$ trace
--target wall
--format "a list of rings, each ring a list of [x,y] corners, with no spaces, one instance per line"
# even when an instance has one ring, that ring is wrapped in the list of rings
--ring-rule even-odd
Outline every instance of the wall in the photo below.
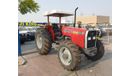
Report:
[[[109,24],[109,16],[78,16],[76,20],[76,22],[81,21],[83,23],[81,24],[86,24],[90,25],[95,26],[98,24]]]

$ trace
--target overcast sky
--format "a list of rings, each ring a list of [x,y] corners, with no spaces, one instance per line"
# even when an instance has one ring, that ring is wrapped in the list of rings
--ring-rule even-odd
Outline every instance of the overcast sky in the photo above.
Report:
[[[29,21],[38,22],[46,22],[46,18],[43,15],[45,11],[54,10],[61,10],[73,12],[76,7],[78,6],[79,8],[77,12],[77,15],[89,16],[94,15],[99,15],[110,16],[110,20],[111,22],[112,14],[112,0],[34,0],[39,4],[40,8],[40,11],[36,13],[29,13],[25,15],[23,15],[18,12],[18,21],[21,22],[31,22]],[[50,19],[54,22],[57,22],[57,19],[53,18]],[[71,19],[69,18],[64,18],[69,20]]]

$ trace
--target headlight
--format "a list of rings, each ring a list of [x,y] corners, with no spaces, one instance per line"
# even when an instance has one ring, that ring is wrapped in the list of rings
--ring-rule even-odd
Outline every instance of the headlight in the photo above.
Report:
[[[93,37],[94,41],[96,38],[97,37]]]
[[[88,37],[88,40],[91,40],[91,37]]]

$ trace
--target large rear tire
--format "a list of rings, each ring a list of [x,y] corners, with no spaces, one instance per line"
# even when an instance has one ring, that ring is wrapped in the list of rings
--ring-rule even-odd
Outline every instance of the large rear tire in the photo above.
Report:
[[[39,54],[44,55],[48,54],[51,50],[52,42],[49,32],[45,29],[41,28],[39,30],[38,28],[35,34],[35,40],[36,46],[39,51]]]
[[[58,56],[59,60],[61,64],[65,69],[70,70],[71,70],[71,71],[76,69],[76,68],[80,62],[80,51],[78,47],[79,46],[77,46],[70,41],[63,41],[60,45],[58,51],[59,49]]]
[[[98,60],[102,58],[104,54],[104,48],[103,43],[99,40],[97,40],[96,45],[97,51],[96,49],[96,54],[93,56],[89,56],[91,55],[86,54],[87,58],[93,61],[94,61]]]

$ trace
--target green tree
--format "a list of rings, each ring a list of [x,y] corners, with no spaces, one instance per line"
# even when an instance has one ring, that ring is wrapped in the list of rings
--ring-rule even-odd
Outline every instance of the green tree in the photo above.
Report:
[[[18,0],[19,5],[18,3],[18,9],[21,14],[28,14],[26,13],[30,12],[28,13],[35,12],[39,11],[39,5],[33,0]]]

